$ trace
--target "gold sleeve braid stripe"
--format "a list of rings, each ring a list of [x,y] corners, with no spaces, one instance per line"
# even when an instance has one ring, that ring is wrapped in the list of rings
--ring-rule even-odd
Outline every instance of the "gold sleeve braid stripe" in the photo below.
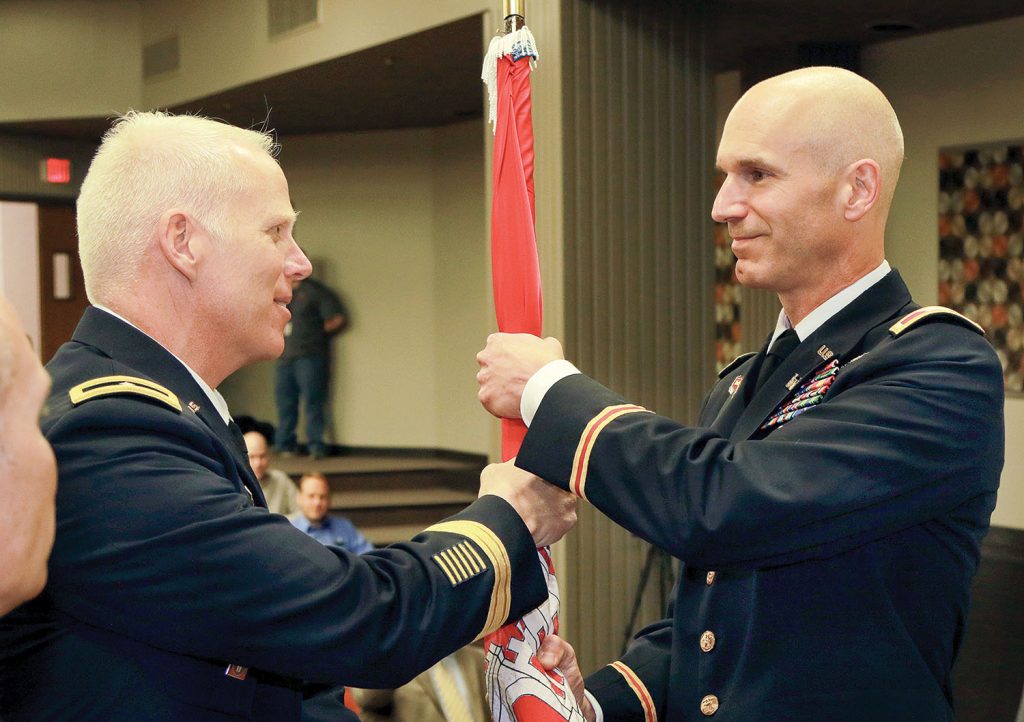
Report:
[[[606,407],[589,421],[582,434],[574,457],[570,480],[570,491],[582,498],[586,499],[585,488],[590,456],[597,437],[612,421],[626,414],[643,412],[650,413],[647,409],[636,405],[623,404]]]
[[[482,566],[481,573],[489,566],[494,572],[494,580],[488,612],[484,626],[477,639],[500,628],[510,613],[511,599],[511,564],[506,548],[500,539],[491,529],[477,522],[465,520],[454,520],[439,523],[428,528],[426,532],[446,532],[464,537],[475,543],[487,558],[489,565],[484,563],[477,552],[465,541],[455,547],[465,553],[469,559]],[[441,556],[452,549],[450,549],[435,555],[435,560],[451,581],[456,577],[455,572],[456,566],[450,562],[454,558]],[[444,565],[438,557],[445,560]]]
[[[125,394],[141,396],[153,399],[181,412],[182,406],[176,395],[164,386],[143,378],[121,375],[113,375],[93,379],[77,385],[69,390],[69,397],[72,404],[76,406],[93,398]]]
[[[632,669],[620,661],[616,661],[609,665],[623,676],[628,685],[637,696],[644,712],[644,718],[645,722],[657,722],[657,714],[653,699],[644,683],[635,673]]]

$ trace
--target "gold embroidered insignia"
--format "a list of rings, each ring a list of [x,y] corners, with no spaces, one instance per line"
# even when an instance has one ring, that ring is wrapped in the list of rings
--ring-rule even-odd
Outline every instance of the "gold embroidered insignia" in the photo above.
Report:
[[[155,400],[179,412],[183,411],[182,406],[176,395],[165,387],[147,379],[121,375],[113,375],[93,379],[77,385],[69,390],[69,397],[72,404],[76,406],[91,399],[124,394],[144,397]]]
[[[462,541],[455,546],[433,555],[432,559],[443,572],[453,588],[484,572],[488,567],[470,542]]]

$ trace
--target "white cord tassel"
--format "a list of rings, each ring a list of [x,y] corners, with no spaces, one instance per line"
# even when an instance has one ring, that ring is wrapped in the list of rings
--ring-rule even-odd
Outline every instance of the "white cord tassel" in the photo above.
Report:
[[[492,127],[492,133],[496,131],[497,73],[497,63],[499,57],[509,55],[514,62],[525,57],[530,57],[531,68],[535,67],[539,56],[534,38],[528,27],[524,26],[520,29],[502,36],[495,36],[491,41],[483,63],[481,78],[487,87],[489,111],[488,120]]]

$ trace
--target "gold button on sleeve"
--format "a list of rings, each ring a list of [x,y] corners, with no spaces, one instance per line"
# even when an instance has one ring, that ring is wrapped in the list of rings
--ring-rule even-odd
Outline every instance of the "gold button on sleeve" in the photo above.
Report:
[[[708,571],[706,577],[706,585],[711,586],[714,582],[716,575],[716,571]]]

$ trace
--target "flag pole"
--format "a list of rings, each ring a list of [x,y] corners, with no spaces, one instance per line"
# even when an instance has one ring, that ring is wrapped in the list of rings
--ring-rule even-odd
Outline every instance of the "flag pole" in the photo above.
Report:
[[[504,33],[508,33],[522,28],[525,24],[525,0],[503,0]]]

